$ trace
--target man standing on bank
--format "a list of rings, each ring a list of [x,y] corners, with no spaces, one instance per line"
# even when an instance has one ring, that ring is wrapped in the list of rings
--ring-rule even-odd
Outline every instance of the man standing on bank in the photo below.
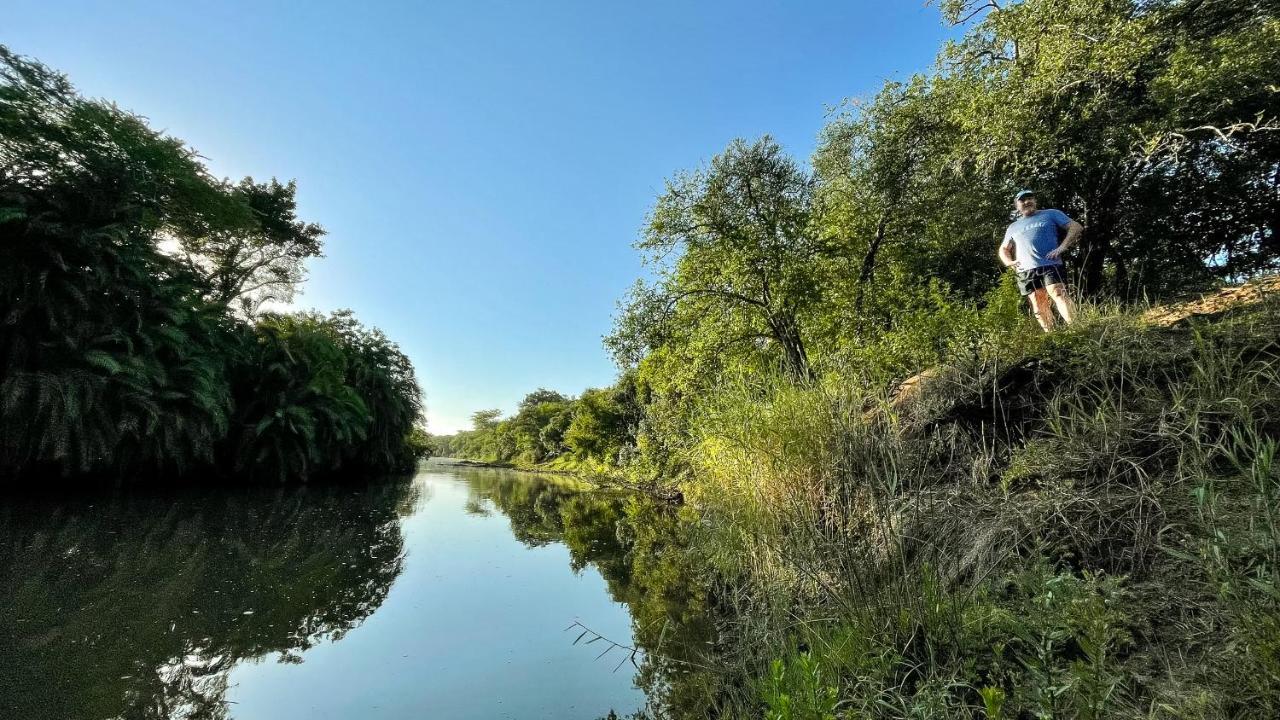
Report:
[[[1061,255],[1079,240],[1084,227],[1057,209],[1038,210],[1035,192],[1023,189],[1015,196],[1015,207],[1021,216],[1008,227],[998,252],[1001,262],[1008,268],[1016,265],[1018,284],[1022,295],[1028,299],[1037,321],[1046,332],[1051,331],[1055,323],[1050,304],[1050,297],[1064,321],[1070,325],[1074,320],[1075,309],[1068,293]],[[1065,231],[1065,236],[1059,243],[1060,231]]]

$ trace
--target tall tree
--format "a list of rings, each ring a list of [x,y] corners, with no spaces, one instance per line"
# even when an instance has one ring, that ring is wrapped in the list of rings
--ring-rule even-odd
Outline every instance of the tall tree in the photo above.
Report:
[[[223,198],[192,150],[109,103],[82,99],[65,77],[0,46],[0,277],[0,475],[32,471],[47,474],[132,470],[139,472],[171,471],[209,460],[212,444],[226,429],[229,399],[224,360],[230,337],[220,314],[201,300],[202,283],[156,249],[158,235],[187,232],[219,206]]]
[[[1239,269],[1253,272],[1276,265],[1275,229],[1280,101],[1280,16],[1274,3],[1251,0],[1028,0],[1018,3],[951,1],[944,3],[945,16],[956,22],[976,18],[962,40],[945,48],[934,84],[963,133],[951,153],[955,163],[971,167],[992,189],[1009,190],[1014,184],[1035,187],[1086,223],[1087,230],[1078,255],[1081,285],[1087,293],[1110,291],[1124,295],[1147,291],[1163,292],[1231,273],[1221,260],[1228,256]]]
[[[211,301],[236,308],[247,316],[253,316],[267,302],[290,302],[298,286],[305,278],[305,260],[321,256],[323,230],[319,225],[299,220],[296,215],[296,182],[282,184],[274,179],[262,183],[246,178],[226,191],[235,203],[214,223],[208,223],[197,231],[178,238],[181,256],[193,272],[206,278]]]
[[[820,232],[842,248],[832,269],[826,307],[814,316],[826,345],[870,342],[898,325],[902,314],[916,309],[910,298],[931,286],[973,297],[991,288],[999,267],[990,261],[996,227],[991,218],[999,213],[988,193],[947,162],[947,155],[958,134],[947,108],[926,78],[918,76],[905,83],[890,82],[873,99],[852,101],[823,130],[813,162],[817,185],[814,224]]]
[[[811,230],[814,181],[768,135],[751,144],[737,139],[706,168],[676,176],[656,203],[638,246],[656,275],[653,284],[638,283],[607,342],[621,363],[630,364],[655,347],[672,343],[697,352],[776,353],[787,374],[801,382],[813,376],[802,323],[803,313],[820,298],[820,285],[812,264],[827,248]],[[715,337],[699,349],[693,346],[696,332]]]
[[[62,474],[100,474],[116,478],[226,471],[250,475],[297,478],[341,468],[399,470],[412,462],[406,439],[420,414],[421,399],[409,360],[378,331],[363,328],[349,315],[270,317],[253,326],[229,312],[236,301],[248,314],[262,297],[279,297],[301,278],[303,260],[318,253],[320,228],[296,219],[293,184],[243,182],[237,186],[212,179],[195,151],[110,103],[81,98],[65,77],[0,46],[0,363],[0,477],[42,480]]]

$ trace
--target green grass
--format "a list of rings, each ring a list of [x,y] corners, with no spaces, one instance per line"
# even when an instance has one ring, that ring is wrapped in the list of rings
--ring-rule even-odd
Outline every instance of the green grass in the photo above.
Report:
[[[1273,301],[1169,328],[1146,327],[1131,313],[1092,308],[1078,325],[1051,335],[983,345],[941,368],[909,402],[892,403],[884,383],[824,382],[808,388],[768,379],[727,388],[699,411],[687,459],[695,469],[685,495],[706,517],[704,545],[720,571],[746,588],[734,594],[744,682],[736,700],[741,714],[785,718],[1199,718],[1280,716],[1280,509],[1280,467],[1275,460],[1280,423],[1280,305]]]

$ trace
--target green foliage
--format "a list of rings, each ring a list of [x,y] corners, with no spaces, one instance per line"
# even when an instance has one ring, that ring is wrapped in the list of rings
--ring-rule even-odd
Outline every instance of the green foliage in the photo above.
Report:
[[[767,136],[751,144],[738,140],[712,159],[708,168],[674,177],[650,215],[643,240],[636,244],[658,275],[654,285],[637,284],[618,321],[618,327],[607,343],[621,364],[629,366],[660,345],[687,349],[683,357],[699,365],[739,353],[755,357],[763,344],[771,348],[766,354],[797,379],[809,379],[811,372],[800,315],[819,298],[814,266],[821,261],[825,247],[809,230],[813,201],[813,180]]]
[[[96,475],[116,478],[231,472],[283,478],[346,468],[381,470],[404,467],[411,461],[405,440],[420,412],[419,392],[408,360],[377,331],[365,330],[346,313],[329,318],[269,316],[253,327],[231,313],[234,304],[247,316],[265,299],[286,299],[302,276],[302,261],[320,253],[321,228],[295,218],[295,185],[247,180],[235,186],[210,177],[195,151],[112,104],[81,98],[65,78],[0,46],[0,252],[6,260],[0,267],[0,476]]]
[[[248,357],[234,380],[239,393],[236,399],[238,436],[231,439],[230,455],[238,462],[233,469],[240,473],[261,472],[270,477],[306,476],[314,467],[331,467],[341,463],[340,448],[364,441],[369,410],[356,391],[345,383],[346,357],[331,326],[319,318],[300,316],[269,316],[256,326],[254,353]]]
[[[960,35],[941,49],[935,69],[846,104],[824,128],[809,175],[768,139],[734,142],[705,169],[676,176],[658,198],[638,247],[655,266],[652,283],[639,283],[623,303],[606,345],[642,390],[628,472],[677,484],[708,530],[700,548],[733,585],[735,660],[754,682],[725,681],[740,713],[786,717],[1271,717],[1277,713],[1277,569],[1275,433],[1279,430],[1275,308],[1259,308],[1199,328],[1145,329],[1130,313],[1102,308],[1099,299],[1151,300],[1273,271],[1280,265],[1280,41],[1276,6],[1247,0],[1114,0],[945,1],[939,7]],[[1087,226],[1080,246],[1067,258],[1073,283],[1084,300],[1084,325],[1044,338],[1026,319],[1025,301],[992,258],[1019,187],[1030,187]],[[913,391],[895,400],[886,389],[928,367]]]
[[[615,469],[625,465],[634,445],[641,410],[634,376],[626,373],[612,388],[588,389],[577,398],[570,398],[552,390],[540,389],[525,396],[514,416],[502,420],[500,409],[484,410],[472,414],[473,429],[439,440],[450,455],[495,463],[528,466],[551,463],[562,469],[603,467]]]
[[[513,459],[528,463],[537,463],[553,458],[563,451],[563,433],[570,416],[570,399],[554,391],[539,389],[527,395],[520,403],[516,415],[504,424],[505,430],[510,433],[514,442],[516,453]]]
[[[905,598],[883,607],[857,613],[840,627],[821,626],[801,636],[814,646],[773,661],[762,687],[762,698],[772,717],[829,718],[841,707],[850,709],[855,717],[948,718],[980,709],[988,717],[1086,718],[1113,717],[1122,673],[1116,654],[1128,647],[1129,637],[1119,605],[1122,595],[1118,581],[1076,577],[1039,562],[1003,579],[1002,594],[994,598],[986,587],[969,597],[944,593],[926,573],[919,580],[920,603]]]
[[[1272,507],[1280,485],[1274,434],[1280,426],[1280,363],[1275,343],[1280,321],[1274,301],[1199,323],[1164,329],[1141,325],[1126,314],[1091,317],[1079,326],[1022,347],[986,346],[935,371],[912,399],[890,402],[874,383],[796,386],[784,377],[728,386],[694,418],[693,472],[683,489],[710,531],[710,555],[727,577],[747,577],[734,608],[745,646],[773,648],[748,660],[763,702],[775,715],[833,685],[839,710],[853,717],[938,718],[983,713],[990,717],[1269,717],[1277,710],[1276,620],[1280,613],[1275,583],[1280,544]]]
[[[978,690],[983,702],[983,709],[986,720],[1001,720],[1004,716],[1003,710],[1006,699],[1006,693],[1000,688],[992,686],[988,686]]]
[[[431,457],[440,454],[441,447],[437,443],[434,436],[429,433],[420,425],[414,425],[409,432],[405,442],[406,448],[415,461],[420,461]]]
[[[570,423],[563,435],[563,441],[566,448],[579,460],[594,460],[617,463],[631,429],[634,413],[624,388],[617,387],[603,390],[589,389],[580,396],[574,405]]]
[[[406,355],[378,329],[364,328],[348,309],[331,314],[327,321],[334,329],[348,364],[344,383],[354,390],[369,411],[368,425],[363,442],[347,449],[346,460],[361,469],[376,471],[400,471],[410,469],[416,461],[406,442],[423,412],[421,393],[412,364]]]
[[[1069,274],[1082,298],[1158,299],[1280,268],[1280,91],[1272,78],[1280,76],[1280,18],[1271,4],[1240,0],[1204,3],[1187,0],[1031,0],[1003,3],[958,0],[941,4],[942,16],[958,26],[958,37],[941,48],[934,71],[887,83],[877,94],[845,103],[824,128],[808,173],[768,138],[734,141],[705,168],[676,175],[657,199],[637,245],[653,268],[653,281],[638,283],[622,304],[606,346],[647,390],[631,469],[670,478],[687,471],[695,419],[726,385],[770,376],[781,366],[794,381],[847,384],[872,376],[886,383],[960,356],[1015,356],[1030,346],[1024,303],[993,256],[1010,216],[1010,199],[1016,187],[1035,187],[1047,206],[1060,207],[1087,226],[1080,246],[1068,256]]]
[[[230,409],[220,352],[234,343],[220,314],[198,301],[199,283],[155,248],[155,237],[164,230],[179,232],[218,207],[218,193],[191,151],[112,106],[78,99],[65,79],[0,47],[0,252],[6,257],[0,271],[0,473],[39,468],[65,472],[112,471],[126,465],[145,472],[183,469],[209,459],[213,441],[225,432]]]
[[[789,662],[777,658],[772,663],[768,681],[762,690],[762,698],[768,710],[766,717],[770,720],[836,720],[838,688],[826,678],[819,662],[808,653],[800,653]]]
[[[968,28],[964,38],[943,50],[933,89],[950,107],[959,142],[952,147],[952,162],[968,166],[978,182],[1034,185],[1089,227],[1079,254],[1081,284],[1088,293],[1106,288],[1125,295],[1160,294],[1210,280],[1275,267],[1277,256],[1275,216],[1277,91],[1272,80],[1280,66],[1280,52],[1273,41],[1279,20],[1272,5],[1244,0],[1217,2],[1103,0],[1080,2],[1030,0],[990,10]]]
[[[235,304],[245,316],[252,316],[266,302],[290,302],[296,288],[305,278],[305,260],[321,255],[321,238],[324,232],[320,226],[298,220],[296,214],[296,183],[281,184],[275,178],[263,184],[247,177],[237,185],[223,188],[238,215],[202,225],[196,232],[179,236],[179,256],[192,272],[205,279],[209,289],[206,296],[213,302],[229,306]]]
[[[233,369],[237,433],[228,439],[228,459],[237,473],[279,478],[306,477],[314,473],[353,470],[380,472],[400,471],[411,467],[416,458],[406,442],[420,413],[419,392],[408,359],[378,331],[365,330],[347,311],[326,317],[313,313],[265,316],[254,328],[253,344]]]

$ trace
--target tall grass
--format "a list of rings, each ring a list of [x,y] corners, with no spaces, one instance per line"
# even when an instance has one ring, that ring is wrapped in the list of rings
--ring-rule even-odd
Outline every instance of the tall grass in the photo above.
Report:
[[[746,580],[736,597],[743,671],[753,679],[739,692],[742,711],[782,718],[1104,717],[1187,718],[1280,716],[1280,509],[1280,467],[1275,460],[1280,421],[1280,307],[1274,301],[1216,318],[1167,328],[1143,326],[1135,315],[1102,308],[1086,309],[1084,322],[1049,336],[985,345],[932,372],[909,397],[893,399],[881,381],[829,381],[802,388],[779,380],[739,382],[700,409],[687,458],[695,470],[685,496],[704,513],[708,544],[721,571]]]

